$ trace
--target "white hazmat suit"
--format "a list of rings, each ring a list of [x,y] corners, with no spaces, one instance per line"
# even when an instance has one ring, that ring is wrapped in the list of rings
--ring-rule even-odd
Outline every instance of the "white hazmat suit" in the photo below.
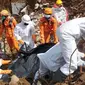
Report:
[[[85,33],[85,18],[76,18],[78,19],[74,19],[67,22],[59,27],[57,31],[57,34],[59,38],[61,49],[62,53],[62,57],[63,57],[66,63],[67,64],[65,64],[60,68],[61,72],[65,74],[65,75],[69,75],[69,70],[70,58],[72,54],[71,65],[70,69],[71,69],[70,73],[73,73],[77,68],[77,61],[78,63],[77,59],[77,55],[78,51],[75,52],[74,51],[77,47],[77,44],[81,37],[85,38],[84,37]],[[73,51],[74,52],[74,53],[72,56]]]
[[[35,46],[32,36],[34,33],[35,35],[35,30],[34,25],[32,21],[29,21],[28,25],[24,25],[24,23],[22,22],[16,25],[16,27],[14,31],[15,36],[17,40],[23,40],[26,44],[32,48],[36,47]]]
[[[57,8],[59,7],[55,8],[56,7],[51,8],[53,9],[53,15],[57,20],[60,24],[65,23],[68,19],[68,14],[66,9],[62,6],[62,7]]]

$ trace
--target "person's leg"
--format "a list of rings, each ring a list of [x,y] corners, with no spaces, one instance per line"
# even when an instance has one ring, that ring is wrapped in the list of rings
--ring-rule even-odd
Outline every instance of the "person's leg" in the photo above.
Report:
[[[19,44],[15,37],[12,37],[12,40],[14,48],[18,51],[19,51],[20,47],[19,48]]]
[[[63,42],[62,45],[62,55],[66,63],[66,64],[61,67],[60,70],[66,75],[68,75],[74,72],[77,68],[77,51],[78,53],[77,49],[75,39],[71,37],[68,38],[70,39],[66,39],[61,42]]]
[[[68,75],[74,72],[77,68],[77,54],[78,50],[77,52],[77,46],[76,41],[74,37],[68,33],[62,31],[60,27],[57,31],[57,32],[61,46],[62,51],[62,55],[66,63],[66,64],[61,67],[60,69],[62,72],[63,73],[66,75]]]
[[[45,65],[41,62],[40,61],[40,66],[38,71],[36,73],[34,77],[34,82],[35,82],[41,77],[45,75],[48,70],[46,67],[47,66],[43,66]]]
[[[76,42],[74,37],[67,33],[62,32],[59,27],[59,30],[57,32],[59,38],[60,44],[62,51],[62,56],[64,59],[66,63],[60,68],[60,70],[63,74],[67,76],[72,73],[77,69],[77,49],[76,51],[77,47]],[[61,75],[61,77],[62,77],[62,76]]]
[[[58,35],[57,37],[56,32],[52,32],[54,33],[52,34],[54,39],[54,43],[58,43]]]

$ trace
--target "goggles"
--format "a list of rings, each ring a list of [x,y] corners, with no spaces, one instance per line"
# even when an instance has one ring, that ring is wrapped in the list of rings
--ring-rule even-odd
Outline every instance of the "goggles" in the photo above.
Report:
[[[28,23],[24,23],[25,26],[30,25]]]

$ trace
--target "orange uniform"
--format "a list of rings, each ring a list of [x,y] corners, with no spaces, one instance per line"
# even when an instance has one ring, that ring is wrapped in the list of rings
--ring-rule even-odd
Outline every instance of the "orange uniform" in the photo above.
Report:
[[[14,34],[14,29],[16,25],[17,22],[16,21],[13,17],[11,23],[10,21],[11,17],[8,16],[2,24],[0,30],[0,36],[1,38],[3,34],[5,31],[5,36],[7,39],[7,41],[9,45],[11,50],[14,48],[17,50],[19,50],[18,42],[15,37]]]
[[[50,19],[46,19],[44,16],[42,19],[41,17],[40,24],[40,33],[41,39],[41,43],[49,43],[50,42],[50,38],[52,35],[54,39],[54,43],[57,43],[58,42],[58,38],[56,34],[56,31],[58,23],[57,22],[55,18],[53,17],[48,18]]]

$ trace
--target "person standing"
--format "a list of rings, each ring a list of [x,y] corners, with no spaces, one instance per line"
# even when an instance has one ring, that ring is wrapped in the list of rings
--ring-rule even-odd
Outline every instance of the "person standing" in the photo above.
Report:
[[[14,32],[16,38],[20,44],[22,44],[26,43],[28,47],[29,46],[30,48],[34,48],[35,46],[36,39],[35,32],[34,24],[31,20],[29,16],[26,14],[22,16],[22,21],[18,24],[16,26]]]
[[[53,9],[53,15],[58,21],[59,25],[60,25],[66,22],[67,20],[68,22],[68,13],[66,9],[63,5],[63,4],[62,0],[57,0],[56,3],[56,5],[55,3],[52,9]]]
[[[18,52],[19,49],[18,42],[15,37],[14,34],[14,29],[16,25],[17,22],[16,21],[13,16],[12,18],[7,10],[3,10],[0,12],[1,16],[2,22],[0,29],[0,37],[4,37],[3,36],[7,39],[7,43],[8,43],[11,51],[13,51],[13,49],[16,49]],[[4,42],[5,42],[5,41],[4,40]]]
[[[52,9],[50,8],[45,8],[44,11],[44,17],[41,18],[39,24],[40,28],[40,32],[41,40],[40,38],[41,43],[50,43],[51,39],[50,40],[51,36],[53,39],[53,43],[57,43],[58,42],[58,38],[56,34],[57,27],[58,25],[57,21],[54,17],[50,16],[52,15]]]

